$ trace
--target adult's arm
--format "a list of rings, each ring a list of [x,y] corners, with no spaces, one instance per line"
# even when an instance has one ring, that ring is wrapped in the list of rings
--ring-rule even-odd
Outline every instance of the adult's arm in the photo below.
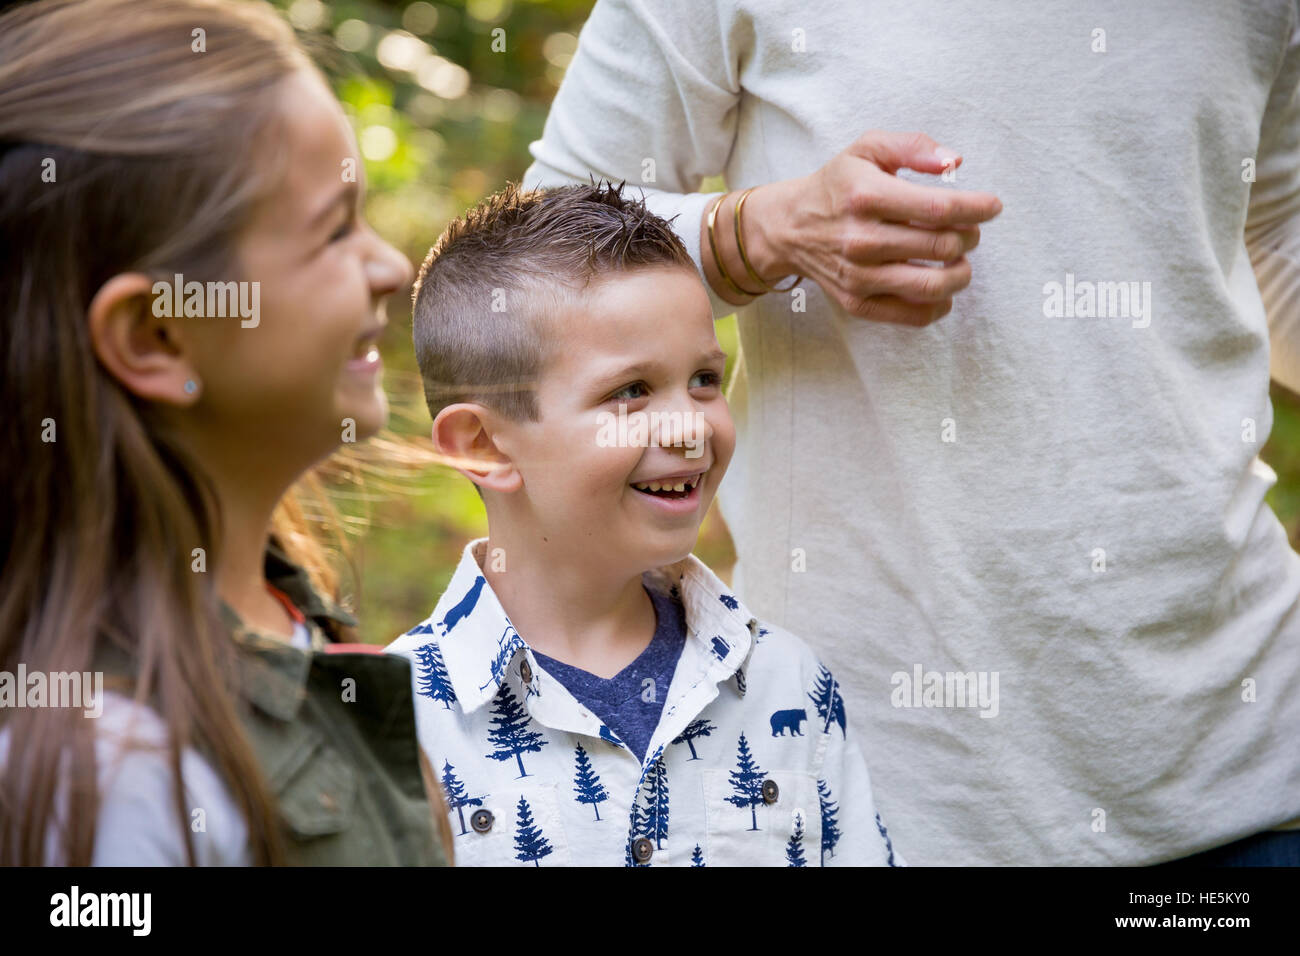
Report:
[[[697,192],[704,177],[722,173],[736,141],[741,68],[752,34],[735,4],[697,0],[598,0],[580,36],[578,49],[554,101],[541,138],[529,147],[535,161],[524,175],[524,187],[549,187],[598,179],[625,180],[644,189],[649,210],[674,222],[708,289],[715,317],[753,299],[730,290],[716,267],[704,230],[705,212],[721,194]],[[770,286],[789,273],[810,276],[850,314],[882,321],[924,324],[948,312],[953,294],[970,282],[970,267],[963,257],[979,240],[977,224],[999,213],[1001,204],[989,194],[922,186],[897,179],[893,171],[904,166],[936,174],[960,158],[921,134],[870,131],[810,176],[760,186],[745,205],[745,242],[756,272]],[[755,289],[734,247],[731,216],[738,198],[729,194],[720,208],[717,235],[723,265],[739,287]],[[907,263],[910,258],[943,262],[937,268]]]
[[[719,8],[709,0],[598,0],[581,32],[579,45],[550,110],[541,139],[529,145],[535,161],[523,177],[525,188],[587,183],[590,176],[642,187],[649,211],[671,220],[698,268],[701,261],[698,225],[708,204],[720,194],[697,192],[704,177],[721,173],[735,137],[740,89],[738,66],[743,39],[719,19]],[[715,317],[735,311],[709,287]]]
[[[1300,0],[1296,2],[1289,45],[1265,109],[1256,159],[1256,179],[1251,189],[1246,228],[1247,245],[1268,318],[1271,346],[1271,377],[1292,390],[1300,392]]]

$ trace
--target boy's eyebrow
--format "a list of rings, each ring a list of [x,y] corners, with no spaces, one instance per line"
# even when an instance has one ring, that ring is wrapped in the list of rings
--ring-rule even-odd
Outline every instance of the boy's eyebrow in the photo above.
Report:
[[[637,363],[610,374],[600,376],[599,383],[613,385],[618,381],[634,377],[638,377],[659,369],[661,364],[653,360],[645,362]],[[719,348],[700,355],[700,363],[706,363],[717,360],[726,361],[726,353]]]
[[[314,230],[320,225],[342,204],[345,209],[350,208],[356,201],[358,186],[356,182],[348,182],[339,190],[312,217],[309,222],[308,228]]]

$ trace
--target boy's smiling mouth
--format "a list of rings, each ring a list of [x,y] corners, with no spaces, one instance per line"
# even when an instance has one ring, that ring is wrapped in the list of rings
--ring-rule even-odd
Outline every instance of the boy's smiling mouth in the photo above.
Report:
[[[649,481],[631,483],[632,488],[647,495],[671,500],[675,499],[684,501],[694,497],[707,470],[688,474],[666,476]]]

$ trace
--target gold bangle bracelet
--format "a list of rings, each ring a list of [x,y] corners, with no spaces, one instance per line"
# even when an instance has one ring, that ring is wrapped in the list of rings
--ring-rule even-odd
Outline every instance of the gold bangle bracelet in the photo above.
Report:
[[[748,258],[743,244],[742,231],[742,221],[741,217],[744,203],[749,194],[757,187],[751,187],[742,193],[737,203],[734,216],[735,235],[741,259],[750,277],[754,281],[766,292],[774,292],[783,293],[791,290],[801,283],[803,277],[799,276],[794,282],[784,288],[780,288],[769,285],[759,276]]]
[[[727,194],[723,194],[715,201],[710,210],[707,221],[707,225],[710,247],[717,270],[727,284],[738,294],[744,296],[755,297],[763,293],[750,292],[739,287],[729,274],[719,254],[715,236],[715,224],[717,212]]]

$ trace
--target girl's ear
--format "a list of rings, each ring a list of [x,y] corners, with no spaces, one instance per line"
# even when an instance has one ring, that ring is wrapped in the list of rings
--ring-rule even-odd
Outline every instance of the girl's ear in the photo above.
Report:
[[[94,296],[87,313],[92,346],[99,361],[122,386],[138,397],[181,407],[191,406],[198,398],[200,384],[179,329],[179,320],[171,315],[154,315],[153,281],[142,273],[123,273],[110,278]]]
[[[457,403],[443,408],[435,419],[432,431],[433,447],[443,460],[481,488],[504,492],[513,492],[522,486],[522,478],[512,459],[501,447],[495,437],[494,416],[486,407],[472,403]]]

